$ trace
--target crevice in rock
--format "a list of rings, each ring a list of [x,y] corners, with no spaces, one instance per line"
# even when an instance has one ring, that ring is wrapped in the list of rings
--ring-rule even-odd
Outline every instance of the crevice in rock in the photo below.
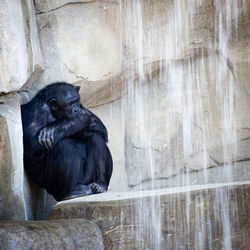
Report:
[[[47,14],[51,12],[55,11],[68,5],[84,4],[90,4],[96,2],[100,2],[100,3],[104,1],[96,0],[88,0],[90,1],[86,1],[72,2],[68,2],[64,4],[53,9],[51,9],[47,11],[42,11],[38,12],[38,11],[35,13],[38,15],[43,14]],[[118,4],[118,2],[116,1],[105,1],[105,4]],[[35,9],[37,10],[37,8]]]
[[[16,94],[17,93],[19,92],[17,91],[12,91],[8,92],[0,92],[0,97],[8,97]],[[3,102],[0,104],[4,104],[7,102]]]
[[[69,72],[74,75],[77,79],[82,79],[80,80],[88,81],[83,77],[78,75],[72,70],[68,67],[66,63],[64,63],[64,65]]]
[[[31,23],[30,25],[31,20],[29,11],[28,4],[26,1],[22,0],[22,6],[21,4],[22,10],[22,11],[24,22],[24,32],[26,44],[28,57],[28,63],[29,61],[28,68],[28,73],[31,72],[32,72],[33,64],[34,64],[33,59],[32,53],[33,55],[32,49],[32,45],[30,34],[31,36]]]
[[[204,171],[204,169],[197,170],[189,169],[187,170],[189,171],[182,171],[185,169],[183,168],[179,170],[179,172],[171,176],[167,177],[150,178],[146,178],[142,179],[140,183],[136,184],[132,184],[128,185],[129,188],[133,188],[138,187],[141,185],[151,181],[171,181],[171,179],[176,177],[177,176],[181,174],[187,174],[198,173]],[[220,163],[209,156],[210,158],[214,160],[217,165],[207,167],[206,170],[213,169],[213,168],[217,168],[217,169],[222,167],[226,164],[231,165],[228,163]],[[246,162],[250,162],[250,158],[246,158],[245,159],[237,160],[230,163],[232,164]],[[192,184],[191,184],[189,185],[194,185]]]
[[[209,157],[212,161],[216,163],[217,166],[220,166],[222,164],[215,159],[215,158],[210,155],[209,156]]]
[[[139,225],[120,225],[116,227],[103,233],[103,237],[104,236],[110,233],[111,233],[116,230],[120,228],[126,228],[133,227],[131,228],[135,227],[139,227]]]

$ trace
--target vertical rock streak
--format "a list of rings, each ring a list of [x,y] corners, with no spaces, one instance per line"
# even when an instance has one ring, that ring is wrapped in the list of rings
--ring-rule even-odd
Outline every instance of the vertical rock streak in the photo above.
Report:
[[[229,0],[223,1],[168,1],[168,8],[160,7],[161,2],[137,1],[120,1],[120,14],[123,24],[122,40],[130,50],[123,54],[123,67],[128,69],[125,75],[127,92],[127,97],[123,98],[126,126],[125,162],[127,171],[128,185],[141,190],[158,188],[159,179],[175,176],[174,180],[168,184],[161,182],[161,186],[187,186],[187,201],[189,196],[188,187],[197,183],[192,174],[195,170],[200,172],[200,184],[207,184],[211,182],[230,182],[234,181],[233,173],[236,169],[235,162],[240,159],[238,144],[240,139],[237,135],[238,103],[237,80],[235,76],[236,66],[231,66],[230,60],[233,48],[232,41],[237,44],[238,22],[239,9],[246,8],[246,2]],[[193,230],[195,237],[194,249],[212,249],[214,244],[212,219],[209,212],[203,205],[203,201],[207,197],[202,195],[195,200],[195,216],[197,223],[194,229],[189,227],[189,218],[193,212],[189,210],[189,206],[183,207],[173,203],[177,217],[171,219],[178,219],[178,214],[185,213],[185,218],[182,225],[185,229],[188,250],[193,242],[189,242],[189,236]],[[147,249],[147,241],[152,243],[152,249],[166,249],[166,243],[170,241],[175,242],[175,249],[178,249],[178,242],[173,240],[174,236],[170,232],[165,239],[162,234],[162,220],[160,212],[160,201],[156,198],[151,201],[151,210],[144,210],[146,203],[142,200],[139,205],[137,219],[144,222],[143,231],[137,230],[137,239],[147,238],[145,242],[138,240],[139,249]],[[237,218],[229,218],[229,210],[237,215],[237,205],[232,203],[228,195],[218,189],[216,199],[213,207],[216,212],[216,220],[220,220],[222,224],[221,232],[223,236],[222,245],[224,249],[232,249],[231,242],[233,226],[237,222]],[[209,175],[210,167],[217,167],[221,169],[218,176],[214,179]],[[159,61],[159,68],[157,72],[150,71],[157,57]],[[152,19],[147,18],[148,13],[152,15]]]

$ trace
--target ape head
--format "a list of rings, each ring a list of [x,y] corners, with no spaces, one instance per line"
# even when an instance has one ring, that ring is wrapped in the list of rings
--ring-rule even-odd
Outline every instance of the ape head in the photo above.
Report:
[[[78,114],[83,112],[83,109],[81,108],[79,92],[80,86],[75,87],[69,84],[65,83],[56,83],[57,85],[56,91],[52,91],[54,90],[54,88],[53,84],[48,87],[46,95],[47,95],[47,103],[50,109],[52,114],[55,118],[59,120],[61,119],[70,118],[69,119],[74,117]]]

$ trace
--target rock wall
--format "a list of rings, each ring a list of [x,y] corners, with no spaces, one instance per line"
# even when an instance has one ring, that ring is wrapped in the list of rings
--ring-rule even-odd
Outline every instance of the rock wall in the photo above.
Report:
[[[0,8],[0,25],[1,39],[0,43],[1,47],[1,51],[0,66],[1,70],[0,74],[1,92],[6,93],[19,90],[33,75],[37,75],[43,71],[43,62],[37,30],[35,13],[33,3],[31,0],[26,0],[17,2],[12,0],[10,1],[1,1]]]
[[[250,42],[249,25],[250,5],[248,1],[217,1],[209,0],[176,2],[172,0],[143,1],[61,0],[23,0],[19,2],[3,0],[0,4],[0,129],[1,184],[0,203],[0,217],[9,219],[44,218],[55,201],[24,175],[22,159],[22,132],[19,102],[24,103],[30,100],[39,89],[54,81],[65,81],[81,86],[80,93],[83,105],[93,110],[106,124],[110,135],[109,145],[114,159],[114,170],[110,185],[110,191],[124,191],[131,188],[152,188],[151,180],[169,183],[183,173],[190,173],[192,180],[202,169],[207,168],[207,174],[214,168],[216,172],[225,162],[235,169],[232,173],[237,173],[237,166],[240,165],[241,173],[248,173],[250,154],[250,122],[248,114],[250,101],[249,82],[249,54]],[[206,179],[213,180],[213,171]],[[222,109],[233,104],[233,109]],[[234,180],[241,180],[240,175],[235,176]],[[227,110],[234,110],[225,117]],[[236,136],[230,136],[230,131],[234,132]],[[203,176],[200,181],[205,184]]]
[[[0,218],[3,219],[26,219],[25,204],[23,194],[23,175],[22,152],[23,152],[22,145],[22,131],[20,111],[19,96],[15,94],[14,96],[8,97],[3,101],[3,97],[1,100],[0,109],[0,125],[1,129],[0,140],[0,178],[1,182],[0,193],[1,201],[0,199],[1,211]]]
[[[247,29],[249,10],[249,3],[238,1],[234,6],[231,0],[222,4],[209,0],[199,1],[185,1],[178,3],[171,1],[53,1],[47,2],[37,0],[35,2],[40,40],[45,60],[45,71],[34,88],[39,88],[55,80],[66,80],[82,86],[81,95],[84,105],[92,108],[108,125],[110,132],[110,145],[118,171],[113,174],[110,190],[126,190],[127,186],[132,188],[145,182],[171,177],[187,171],[191,172],[235,162],[249,160],[249,119],[246,115],[246,107],[249,102],[247,79],[249,64],[243,54],[249,53],[249,33]],[[230,133],[225,123],[233,123]],[[233,113],[233,117],[225,117],[225,113]],[[180,84],[180,94],[176,86],[176,81]],[[228,91],[232,91],[232,100],[225,100],[231,98]],[[192,118],[185,116],[190,111]],[[230,101],[234,103],[230,112]],[[238,135],[229,136],[231,132]]]
[[[33,189],[28,185],[24,185],[23,155],[22,134],[22,129],[20,105],[20,96],[19,94],[24,87],[34,83],[35,79],[41,74],[44,68],[43,59],[38,36],[36,19],[33,1],[29,0],[21,1],[1,1],[0,6],[0,63],[0,113],[1,127],[0,131],[1,145],[0,158],[1,156],[0,166],[1,172],[0,177],[1,181],[0,196],[0,219],[22,219],[33,218],[33,214],[29,213],[32,209],[32,203],[28,203],[24,195],[25,191]]]

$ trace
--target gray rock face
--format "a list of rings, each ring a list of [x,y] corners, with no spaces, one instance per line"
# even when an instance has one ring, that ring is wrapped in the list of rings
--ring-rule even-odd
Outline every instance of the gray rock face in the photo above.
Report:
[[[12,94],[0,97],[0,220],[9,220],[44,219],[48,214],[52,206],[56,203],[54,199],[42,189],[38,187],[35,183],[26,176],[23,167],[23,150],[22,129],[20,103],[20,98],[19,94],[11,95]]]
[[[24,199],[23,192],[23,156],[22,133],[21,115],[18,95],[13,95],[15,96],[10,96],[0,99],[0,169],[0,219],[26,219],[26,212]]]
[[[40,49],[36,24],[36,21],[33,4],[32,0],[18,1],[5,1],[6,0],[0,2],[0,79],[0,92],[10,92],[19,90],[29,79],[32,75],[33,78],[41,73],[43,69],[43,61]]]
[[[46,190],[40,187],[25,173],[24,176],[24,184],[23,182],[24,190],[24,196],[26,208],[26,215],[28,220],[41,220],[45,219],[48,215],[52,207],[56,202],[52,195],[46,192]]]
[[[119,40],[117,17],[117,5],[109,3],[90,1],[36,1],[36,9],[46,11],[41,13],[37,12],[37,19],[40,39],[45,62],[45,71],[36,86],[30,89],[33,94],[42,87],[54,81],[67,81],[81,86],[80,95],[81,93],[83,101],[87,100],[100,89],[104,88],[107,83],[115,76],[121,73],[121,54]]]
[[[198,186],[190,188],[184,187],[180,188],[139,192],[117,193],[110,193],[80,198],[65,202],[58,203],[52,210],[49,219],[72,218],[83,218],[91,220],[98,224],[103,233],[105,244],[105,249],[182,249],[188,248],[191,249],[224,249],[228,249],[231,245],[231,249],[240,250],[249,249],[250,245],[249,237],[250,233],[249,196],[250,186],[248,181],[246,184],[227,185],[215,184],[204,187]]]
[[[170,176],[169,178],[165,178],[156,180],[149,180],[144,182],[140,185],[133,186],[128,190],[151,190],[153,186],[155,189],[166,188],[178,187],[182,186],[181,183],[183,184],[183,180],[188,180],[184,185],[192,186],[199,185],[204,185],[204,183],[228,183],[228,175],[230,175],[231,182],[250,181],[250,161],[241,161],[243,162],[238,162],[231,165],[217,166],[211,167],[205,170],[198,170],[186,169],[179,174],[174,176]]]
[[[87,3],[91,3],[97,1],[95,0],[36,0],[34,1],[36,9],[38,13],[51,11],[61,7],[68,4],[80,3],[82,4]]]
[[[196,171],[224,164],[224,162],[235,162],[249,159],[249,118],[245,114],[245,107],[249,105],[250,99],[247,86],[248,64],[244,53],[249,53],[249,32],[245,29],[248,23],[249,5],[238,2],[233,14],[229,14],[226,4],[214,4],[209,0],[202,1],[196,5],[195,1],[182,1],[179,5],[172,1],[145,1],[122,2],[118,5],[116,1],[69,1],[63,0],[43,1],[37,0],[35,3],[40,37],[45,58],[46,70],[33,90],[33,92],[54,80],[65,80],[81,86],[81,95],[83,103],[88,107],[95,107],[122,98],[122,105],[110,105],[110,110],[120,108],[124,114],[113,115],[114,120],[123,119],[126,135],[111,138],[110,147],[117,153],[118,173],[126,174],[129,188],[151,179],[169,178],[184,171]],[[230,118],[224,115],[232,112],[233,131],[226,131]],[[230,90],[229,85],[233,88],[233,100],[226,100]],[[108,105],[98,109],[103,111],[101,118],[106,117]],[[118,176],[110,186],[117,187],[120,181]],[[119,150],[125,150],[125,157],[115,150],[119,142]],[[224,110],[224,106],[229,106],[235,103],[233,110]],[[116,129],[110,124],[108,128],[115,134]],[[223,34],[218,33],[221,27]],[[234,131],[237,135],[231,136]],[[132,95],[137,92],[137,97]],[[119,140],[124,136],[124,141]],[[126,168],[124,172],[124,160]]]
[[[191,64],[177,60],[165,65],[166,69],[165,73],[152,75],[150,79],[145,79],[141,86],[135,87],[134,91],[139,93],[138,98],[134,103],[127,102],[125,119],[126,123],[125,157],[128,182],[128,186],[134,186],[153,178],[158,179],[166,178],[179,174],[183,171],[197,171],[227,163],[248,160],[250,156],[250,132],[249,128],[250,122],[249,116],[245,116],[244,107],[249,101],[242,87],[233,81],[233,72],[227,67],[223,72],[223,77],[218,84],[218,65],[223,65],[224,58],[211,52],[204,58],[197,57]],[[230,83],[235,93],[231,100],[228,94]],[[230,103],[235,102],[237,104],[230,110]],[[132,107],[136,102],[140,102],[138,106]],[[229,112],[233,112],[230,119]],[[231,118],[231,124],[224,124],[230,122]]]
[[[70,220],[41,221],[31,222],[14,222],[0,221],[0,248],[3,249],[51,249],[83,249],[90,250],[88,249],[99,250],[104,249],[102,232],[95,223],[82,219],[74,219]]]
[[[23,151],[22,128],[20,104],[20,96],[17,94],[10,94],[5,96],[0,97],[0,220],[7,219],[23,220],[28,219],[44,219],[48,214],[50,209],[55,203],[54,198],[40,188],[26,176],[23,167]]]

